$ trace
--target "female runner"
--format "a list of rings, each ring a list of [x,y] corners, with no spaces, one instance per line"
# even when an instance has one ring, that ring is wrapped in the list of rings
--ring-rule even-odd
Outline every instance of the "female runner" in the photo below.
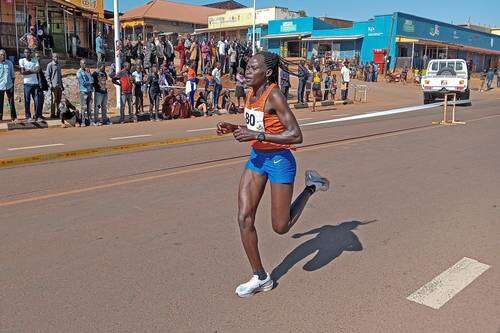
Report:
[[[258,239],[254,224],[257,209],[268,179],[271,184],[272,226],[274,231],[280,234],[286,234],[299,218],[308,200],[316,190],[326,191],[329,187],[329,181],[321,176],[315,171],[306,171],[306,186],[292,204],[292,199],[296,170],[296,162],[290,150],[293,144],[302,144],[302,133],[295,117],[289,107],[286,99],[277,85],[279,69],[287,70],[284,61],[278,55],[268,52],[259,52],[249,60],[246,72],[246,83],[250,90],[246,99],[244,115],[247,126],[239,126],[224,122],[217,123],[217,134],[233,133],[235,139],[241,142],[252,141],[252,146],[249,159],[244,170],[240,181],[238,199],[238,220],[243,246],[253,271],[253,276],[249,281],[237,287],[235,292],[240,297],[248,297],[260,291],[270,291],[273,287],[273,280],[263,267],[258,248]]]

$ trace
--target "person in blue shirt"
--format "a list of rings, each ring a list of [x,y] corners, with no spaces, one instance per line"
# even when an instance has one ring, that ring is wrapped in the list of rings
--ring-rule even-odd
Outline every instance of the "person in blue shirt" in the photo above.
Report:
[[[104,41],[102,37],[102,33],[100,32],[99,31],[95,40],[95,45],[97,57],[98,64],[105,61],[105,48]]]
[[[494,77],[494,72],[493,68],[489,68],[488,72],[487,73],[487,90],[488,90],[492,89],[492,85]]]
[[[94,125],[91,115],[92,94],[93,88],[93,79],[89,71],[86,67],[86,60],[81,58],[80,63],[80,68],[77,72],[76,76],[78,81],[80,97],[81,107],[81,111],[82,127],[86,126],[86,118],[89,124]]]
[[[14,73],[14,68],[12,62],[6,58],[6,51],[0,48],[0,121],[4,120],[3,119],[4,95],[6,93],[11,113],[11,122],[17,122],[17,115],[15,107],[14,98],[14,82],[15,78]]]

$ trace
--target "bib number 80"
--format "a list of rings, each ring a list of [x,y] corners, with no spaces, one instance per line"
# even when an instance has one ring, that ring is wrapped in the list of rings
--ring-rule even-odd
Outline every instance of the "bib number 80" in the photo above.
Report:
[[[256,122],[255,115],[253,114],[246,113],[245,116],[246,124],[252,126],[252,127],[255,126]]]

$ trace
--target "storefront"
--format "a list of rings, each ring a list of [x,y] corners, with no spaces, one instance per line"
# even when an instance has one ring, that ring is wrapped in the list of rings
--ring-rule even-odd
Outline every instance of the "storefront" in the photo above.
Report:
[[[28,31],[30,26],[34,26],[38,30],[43,30],[44,34],[52,40],[52,51],[61,53],[76,54],[80,50],[85,50],[83,54],[89,54],[94,48],[94,42],[97,32],[110,30],[111,26],[105,26],[108,22],[104,17],[103,0],[50,0],[46,1],[42,0],[0,0],[0,47],[6,49],[10,56],[18,56],[25,46],[18,40]],[[48,51],[44,47],[42,51],[47,55]]]
[[[489,67],[498,67],[500,52],[500,36],[402,13],[395,13],[388,15],[379,15],[368,21],[355,22],[351,27],[345,28],[317,26],[318,19],[308,18],[293,20],[284,20],[271,22],[269,26],[269,50],[284,56],[291,56],[310,57],[314,54],[320,57],[327,55],[335,60],[346,59],[356,63],[366,64],[380,58],[376,55],[383,54],[387,55],[380,64],[389,64],[390,69],[406,67],[420,69],[425,68],[429,60],[440,58],[459,58],[473,62],[473,71],[480,71]]]
[[[335,28],[335,25],[328,23],[316,18],[310,17],[303,17],[287,20],[275,20],[269,22],[268,31],[268,35],[265,37],[268,41],[268,50],[272,52],[277,53],[284,57],[300,57],[304,58],[309,57],[312,51],[312,44],[306,39],[315,31]]]

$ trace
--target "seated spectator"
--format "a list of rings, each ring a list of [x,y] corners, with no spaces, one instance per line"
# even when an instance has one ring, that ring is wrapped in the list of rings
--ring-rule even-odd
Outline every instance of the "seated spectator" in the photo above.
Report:
[[[172,117],[173,105],[176,100],[176,97],[173,89],[170,89],[165,97],[162,101],[162,105],[161,106],[164,119],[172,119]]]
[[[182,93],[181,93],[176,96],[176,99],[172,107],[172,118],[175,119],[181,119],[190,118],[191,116],[191,107],[186,95]]]
[[[197,117],[203,116],[204,115],[209,116],[208,111],[208,103],[204,92],[200,91],[197,99],[196,100],[195,105],[193,111],[193,115]]]
[[[225,111],[230,114],[236,114],[239,112],[238,109],[232,101],[230,97],[230,93],[229,90],[223,90],[221,94],[221,107],[223,111]]]
[[[77,109],[66,97],[63,97],[59,105],[61,123],[61,127],[65,128],[69,126],[74,127],[80,127],[82,122],[81,118]]]

